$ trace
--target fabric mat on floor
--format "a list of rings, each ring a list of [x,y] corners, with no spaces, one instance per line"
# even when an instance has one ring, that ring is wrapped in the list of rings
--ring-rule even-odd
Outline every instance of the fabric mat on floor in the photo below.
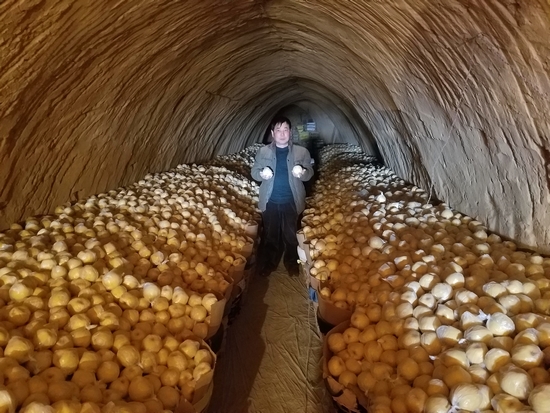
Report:
[[[316,323],[315,310],[308,298],[306,287],[302,277],[289,277],[282,264],[267,278],[257,276],[253,278],[238,317],[228,328],[225,347],[218,360],[214,380],[214,391],[208,413],[331,413],[335,410],[322,379],[322,341]]]

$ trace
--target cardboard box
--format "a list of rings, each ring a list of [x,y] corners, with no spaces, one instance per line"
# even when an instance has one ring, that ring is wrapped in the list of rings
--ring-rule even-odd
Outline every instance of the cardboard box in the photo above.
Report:
[[[246,265],[246,259],[240,255],[236,254],[240,259],[244,260],[244,262],[237,266],[233,266],[229,268],[229,274],[222,273],[226,282],[230,284],[223,294],[224,303],[224,307],[222,311],[221,317],[219,317],[220,323],[223,316],[227,314],[230,309],[232,304],[233,292],[238,282],[235,280],[235,276],[239,281],[241,280],[243,271],[239,270]],[[210,332],[207,338],[211,338]],[[217,313],[216,320],[218,320],[218,315]]]
[[[310,251],[310,244],[307,242],[305,242],[303,246],[303,248],[306,258],[307,262],[311,265],[313,262]]]
[[[241,255],[245,258],[247,259],[252,255],[254,247],[254,242],[249,242],[242,248],[241,252]]]
[[[252,220],[247,223],[247,224],[245,228],[245,234],[253,239],[257,237],[259,225],[257,221]]]
[[[315,210],[313,209],[305,209],[303,213],[301,221],[301,226],[302,228],[306,226],[310,225],[315,215]],[[309,198],[306,198],[306,206],[307,204],[307,199]]]
[[[213,380],[216,363],[216,355],[208,345],[200,338],[194,335],[190,334],[183,339],[193,339],[199,342],[201,349],[207,349],[211,355],[213,360],[212,369],[209,373],[201,377],[196,384],[196,387],[193,399],[190,403],[182,396],[179,403],[174,412],[177,413],[196,413],[205,412],[211,399],[214,385]]]
[[[308,262],[307,261],[307,257],[305,252],[304,249],[299,246],[298,245],[297,250],[298,256],[300,261],[301,261],[304,263]]]
[[[243,256],[239,254],[233,254],[235,255],[235,259],[238,259],[242,262],[238,265],[232,265],[229,269],[228,275],[230,276],[235,284],[239,283],[243,277],[245,268],[247,263],[247,259]]]
[[[229,285],[226,290],[224,294],[224,296],[227,300],[231,296],[232,290],[234,287],[236,283],[234,279],[231,275],[228,275],[224,274],[224,278],[225,280]]]
[[[341,323],[328,332],[324,339],[323,346],[323,378],[328,391],[335,402],[340,406],[346,409],[346,411],[354,413],[362,413],[366,412],[369,404],[368,399],[364,392],[357,386],[351,386],[345,387],[330,375],[328,368],[328,362],[333,355],[328,346],[328,337],[335,333],[341,333],[349,327],[349,321]]]
[[[311,275],[309,277],[309,284],[311,288],[318,292],[320,284],[320,280],[319,280],[315,277]]]
[[[234,291],[236,284],[232,277],[228,276],[229,275],[224,275],[225,280],[229,283],[229,285],[224,294],[225,303],[224,312],[224,317],[228,312],[229,310],[232,305],[233,289]]]
[[[321,318],[325,321],[335,326],[340,324],[351,319],[352,314],[352,310],[345,310],[337,307],[331,302],[325,299],[321,296],[320,292],[325,286],[329,286],[327,281],[323,281],[319,283],[317,288],[318,296],[319,310]]]
[[[307,267],[306,269],[307,263],[300,261],[299,264],[299,266],[301,270],[299,273],[300,276],[304,283],[307,289],[308,287],[309,289],[309,270]]]
[[[298,242],[299,246],[303,249],[303,245],[306,240],[305,241],[305,236],[302,230],[299,230],[296,234],[296,235]]]
[[[310,268],[311,270],[311,266],[308,262],[304,264],[304,269],[306,276],[306,281],[308,286],[312,288],[316,291],[318,290],[320,282],[318,279],[311,275]]]
[[[239,284],[242,279],[243,279],[244,275],[244,268],[243,270],[239,270],[231,271],[230,272],[228,276],[231,279],[232,283],[233,286]]]
[[[213,292],[218,298],[218,302],[212,305],[211,309],[210,318],[210,323],[208,329],[207,339],[213,336],[218,330],[222,322],[223,317],[225,309],[228,299],[225,297],[221,296],[221,294]],[[231,287],[228,287],[229,293],[231,295]]]

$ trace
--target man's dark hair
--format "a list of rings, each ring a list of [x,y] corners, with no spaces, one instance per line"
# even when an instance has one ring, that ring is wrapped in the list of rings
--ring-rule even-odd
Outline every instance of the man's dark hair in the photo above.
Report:
[[[291,124],[290,120],[286,117],[282,116],[277,116],[272,120],[270,128],[273,131],[278,124],[287,123],[289,127],[290,130],[291,128]]]

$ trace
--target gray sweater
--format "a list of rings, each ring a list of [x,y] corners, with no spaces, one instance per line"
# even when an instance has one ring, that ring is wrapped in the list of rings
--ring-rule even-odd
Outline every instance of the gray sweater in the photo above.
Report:
[[[296,207],[297,213],[300,214],[305,208],[305,189],[303,181],[308,181],[313,175],[313,169],[311,163],[311,158],[309,152],[306,148],[296,145],[289,142],[289,153],[287,158],[288,168],[288,176],[290,187],[292,191]],[[265,211],[267,203],[272,195],[274,177],[267,180],[260,177],[260,172],[266,167],[271,168],[276,175],[276,162],[275,143],[274,142],[261,148],[256,155],[255,161],[251,171],[252,178],[261,182],[259,193],[259,207],[262,212]],[[292,168],[297,165],[303,166],[305,171],[301,178],[297,178],[292,175]]]

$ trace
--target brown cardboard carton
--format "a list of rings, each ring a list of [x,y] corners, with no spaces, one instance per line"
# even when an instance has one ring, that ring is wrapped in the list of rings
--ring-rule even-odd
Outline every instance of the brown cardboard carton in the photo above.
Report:
[[[302,228],[309,225],[313,223],[315,217],[315,213],[314,209],[306,209],[303,213],[301,221],[301,226]]]
[[[253,242],[249,242],[246,244],[244,246],[241,250],[241,254],[243,257],[248,259],[252,254],[254,247],[254,242],[252,241]]]
[[[244,276],[244,269],[238,269],[229,272],[229,275],[231,278],[234,286],[240,283]]]
[[[210,318],[210,323],[208,329],[207,339],[213,336],[218,330],[222,322],[224,312],[227,302],[227,298],[222,296],[218,293],[214,293],[218,298],[218,302],[212,305],[211,309]],[[228,292],[231,294],[231,291]],[[227,289],[230,290],[230,288]]]
[[[246,224],[245,230],[245,234],[253,239],[257,238],[259,223],[253,219]]]
[[[208,387],[207,391],[202,400],[200,400],[195,404],[189,403],[186,399],[182,397],[179,404],[174,413],[204,413],[206,412],[212,396],[213,390],[213,381]]]
[[[304,263],[304,268],[306,275],[306,281],[308,285],[309,286],[315,290],[318,290],[320,282],[318,279],[311,275],[311,265],[307,263],[305,265]]]
[[[310,275],[309,278],[309,283],[312,288],[317,291],[319,290],[320,282],[316,277]]]
[[[234,295],[234,291],[236,287],[236,284],[234,280],[229,276],[224,274],[224,277],[226,281],[230,284],[228,288],[226,290],[224,294],[225,305],[224,310],[224,316],[227,314],[230,309],[231,308]]]
[[[224,274],[223,273],[225,281],[229,284],[229,285],[225,291],[224,294],[224,296],[228,301],[231,296],[232,292],[233,289],[236,284],[232,276]]]
[[[305,242],[305,236],[302,230],[299,230],[296,235],[298,242],[299,246],[303,249],[303,246]]]
[[[244,272],[245,266],[246,268],[247,259],[243,256],[239,254],[234,254],[235,256],[235,260],[239,260],[237,265],[232,265],[229,269],[228,275],[232,278],[236,285],[242,279]]]
[[[200,342],[200,349],[207,349],[211,355],[213,360],[212,369],[209,373],[201,377],[197,383],[193,399],[190,403],[185,398],[181,397],[180,402],[173,413],[196,413],[205,412],[210,401],[213,391],[213,379],[216,362],[216,355],[204,341],[195,335],[190,334],[190,335],[184,337],[183,340],[190,338]]]
[[[322,297],[320,292],[325,286],[329,286],[327,281],[321,281],[317,288],[318,296],[319,312],[322,319],[330,324],[335,325],[335,326],[340,324],[351,319],[352,314],[352,310],[345,310],[337,307],[331,302],[327,300]]]
[[[305,263],[306,261],[307,263],[307,257],[305,251],[299,246],[298,245],[297,250],[298,256],[300,261]]]
[[[303,250],[304,250],[307,262],[311,265],[312,265],[313,261],[311,257],[310,246],[311,245],[307,242],[305,242],[303,246]]]
[[[324,339],[323,346],[323,377],[326,386],[329,393],[337,404],[345,408],[350,412],[359,413],[364,412],[368,406],[368,399],[358,386],[353,386],[345,387],[341,384],[333,377],[330,374],[328,370],[328,362],[333,355],[328,346],[328,337],[335,333],[341,333],[349,327],[349,321],[344,322],[339,324],[327,333]]]

